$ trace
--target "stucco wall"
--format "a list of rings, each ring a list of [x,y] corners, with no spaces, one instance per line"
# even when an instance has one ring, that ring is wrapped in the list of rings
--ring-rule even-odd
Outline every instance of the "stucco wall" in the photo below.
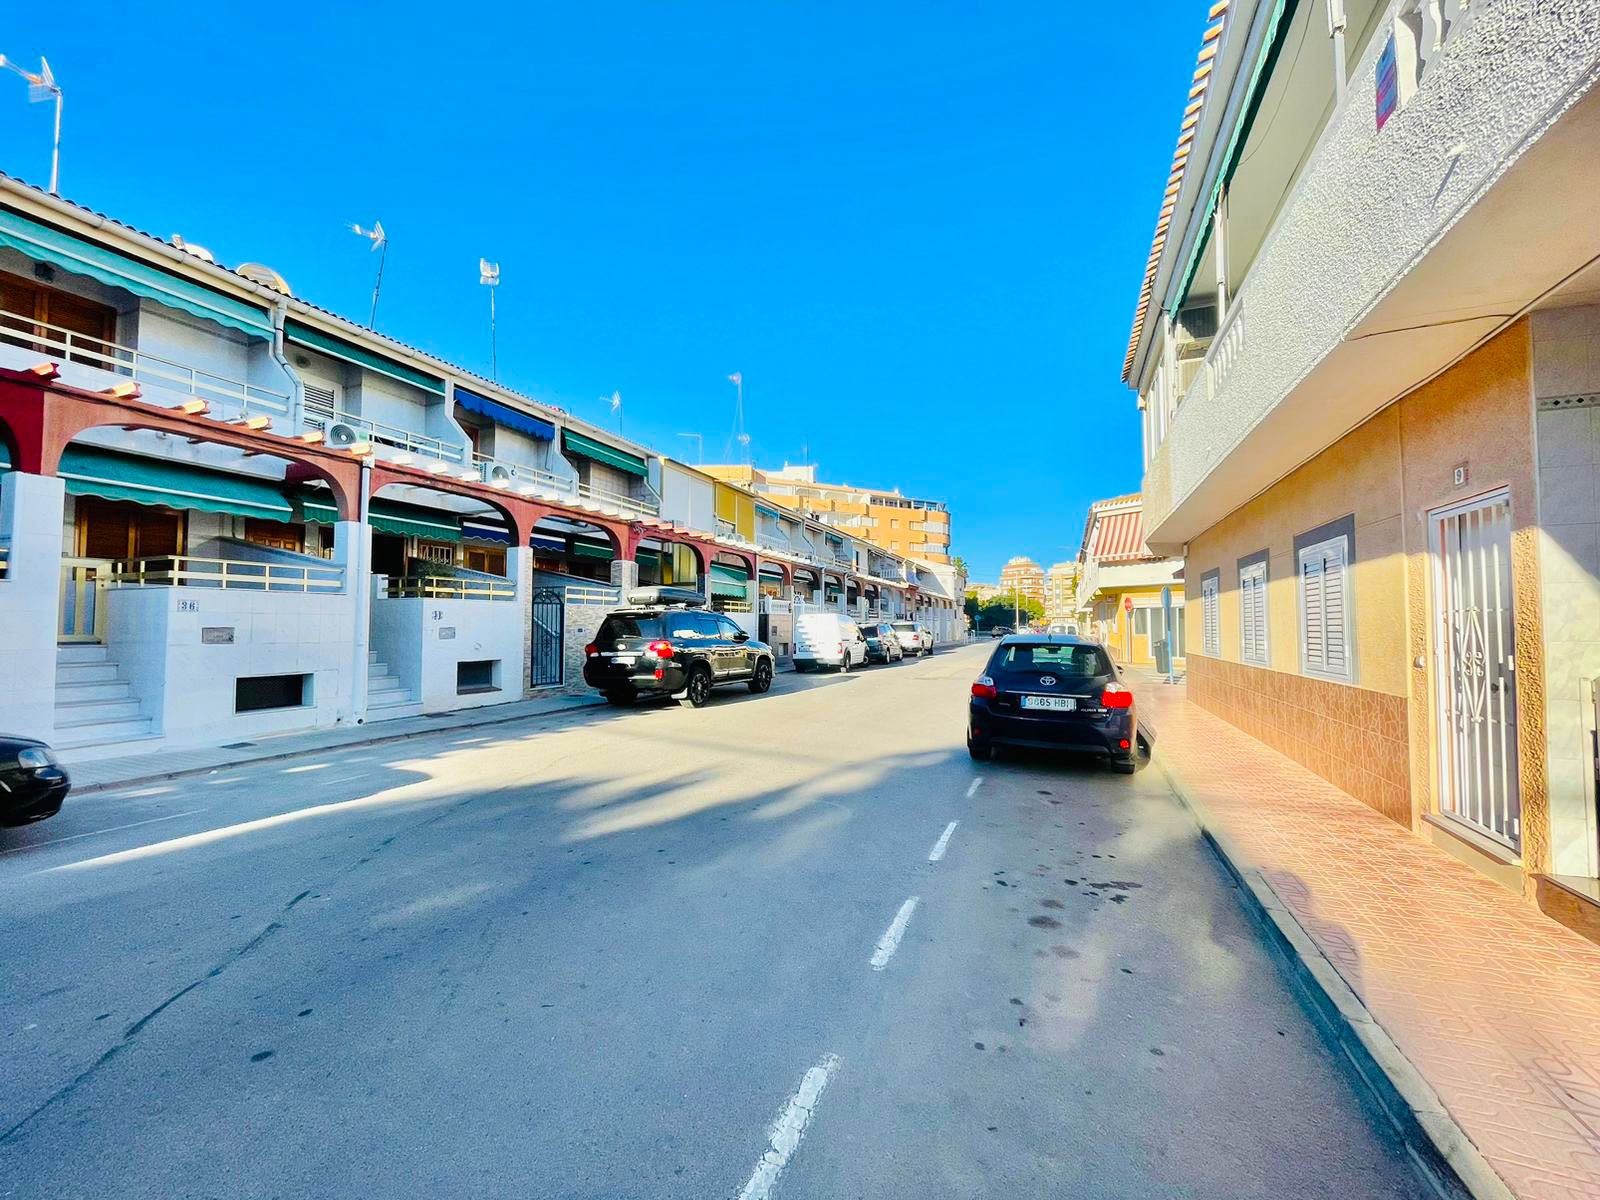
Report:
[[[1362,798],[1407,824],[1437,808],[1432,693],[1436,655],[1429,536],[1430,510],[1505,487],[1511,504],[1513,593],[1518,607],[1516,639],[1524,857],[1531,865],[1542,860],[1547,842],[1543,774],[1543,647],[1538,625],[1537,526],[1531,405],[1529,323],[1523,320],[1444,374],[1380,413],[1191,542],[1186,563],[1186,629],[1191,673],[1202,682],[1196,699],[1248,729],[1253,721],[1283,733],[1276,747],[1351,791],[1349,767],[1374,775]],[[1356,672],[1352,684],[1319,681],[1315,690],[1291,682],[1302,673],[1294,537],[1348,514],[1354,516],[1352,635]],[[1201,580],[1213,568],[1219,572],[1219,637],[1222,663],[1240,664],[1238,559],[1267,550],[1269,665],[1208,672],[1202,637]],[[1406,724],[1400,745],[1409,761],[1409,820],[1384,772],[1374,772],[1371,756],[1379,750],[1313,716],[1336,709],[1357,723],[1368,716]],[[1241,702],[1249,691],[1309,710],[1306,721],[1273,720]],[[1371,702],[1329,700],[1324,688],[1376,693]],[[1453,482],[1457,465],[1466,466],[1465,483]]]
[[[0,474],[0,538],[7,540],[8,566],[0,584],[0,677],[6,684],[0,691],[0,730],[48,740],[54,728],[58,606],[61,575],[61,535],[64,489],[62,479],[9,471]]]
[[[1352,72],[1347,102],[1332,118],[1242,289],[1244,343],[1216,395],[1191,397],[1176,414],[1145,479],[1146,529],[1153,530],[1206,483],[1216,483],[1245,439],[1417,264],[1426,252],[1554,121],[1600,68],[1600,17],[1592,0],[1503,0],[1473,7],[1412,99],[1380,132],[1374,120],[1375,59],[1384,40],[1381,30]]]

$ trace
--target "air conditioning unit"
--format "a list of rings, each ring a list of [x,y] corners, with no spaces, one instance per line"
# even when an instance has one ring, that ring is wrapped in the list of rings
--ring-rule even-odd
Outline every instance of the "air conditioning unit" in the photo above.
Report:
[[[514,478],[513,472],[507,466],[496,464],[486,464],[485,480],[493,484],[510,484]]]
[[[327,431],[326,441],[331,446],[339,448],[345,448],[356,444],[365,440],[361,433],[353,427],[343,422],[335,422]]]

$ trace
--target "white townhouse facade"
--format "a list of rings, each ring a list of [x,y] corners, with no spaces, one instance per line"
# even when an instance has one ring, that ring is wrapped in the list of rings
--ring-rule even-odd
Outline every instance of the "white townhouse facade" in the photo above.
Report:
[[[758,499],[610,432],[294,297],[278,272],[256,263],[228,269],[197,248],[155,237],[0,175],[0,669],[13,684],[0,699],[0,729],[43,738],[74,755],[135,752],[502,702],[541,687],[574,686],[571,649],[602,609],[636,581],[693,583],[755,634],[813,604],[867,616],[914,616],[952,638],[962,596],[942,574],[816,522],[758,508]],[[724,521],[726,487],[749,521]]]

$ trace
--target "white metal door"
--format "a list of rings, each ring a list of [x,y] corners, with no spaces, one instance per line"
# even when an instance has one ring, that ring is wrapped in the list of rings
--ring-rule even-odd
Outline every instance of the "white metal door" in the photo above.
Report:
[[[1432,544],[1435,565],[1436,651],[1439,668],[1438,739],[1440,750],[1441,805],[1443,812],[1513,849],[1520,849],[1520,807],[1517,753],[1513,603],[1510,570],[1510,518],[1508,496],[1504,491],[1433,513]]]

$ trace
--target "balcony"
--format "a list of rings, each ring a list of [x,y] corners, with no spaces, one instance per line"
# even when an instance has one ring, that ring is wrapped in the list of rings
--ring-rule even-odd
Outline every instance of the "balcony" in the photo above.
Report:
[[[1404,105],[1379,129],[1374,117],[1376,57],[1388,38],[1374,36],[1351,73],[1349,89],[1299,168],[1287,197],[1269,213],[1247,187],[1230,190],[1222,226],[1249,220],[1246,261],[1230,267],[1226,309],[1150,460],[1143,486],[1147,539],[1156,552],[1169,554],[1495,333],[1600,251],[1590,198],[1600,193],[1600,91],[1581,91],[1600,57],[1592,25],[1575,38],[1566,7],[1475,6],[1453,26],[1444,52],[1435,54]],[[1254,222],[1271,219],[1255,250]],[[1145,344],[1159,355],[1159,334]],[[1195,280],[1208,278],[1203,259]]]
[[[255,416],[286,418],[290,410],[290,395],[105,340],[95,338],[7,310],[0,310],[0,362],[26,369],[44,359],[60,362],[64,381],[94,390],[130,380],[140,386],[144,400],[173,407],[194,399],[204,400],[215,415],[230,419]],[[92,378],[92,372],[104,372],[116,378],[103,381]],[[92,369],[75,379],[74,366]]]
[[[385,597],[391,599],[439,599],[509,601],[516,599],[516,585],[512,580],[485,576],[427,576],[390,577],[385,586]]]
[[[369,442],[449,463],[465,463],[468,451],[464,446],[395,426],[375,421],[341,410],[334,410],[331,423],[349,426]],[[324,429],[324,421],[308,419],[307,424],[319,430]]]
[[[344,571],[342,566],[326,566],[308,563],[239,560],[188,556],[154,556],[112,563],[106,580],[113,586],[164,587],[191,587],[303,593],[337,591],[343,587]]]
[[[479,469],[485,482],[510,486],[520,484],[541,492],[584,502],[603,508],[616,509],[620,514],[634,516],[657,516],[660,510],[659,498],[642,499],[585,484],[574,478],[559,476],[543,469],[475,453],[471,457],[472,464]]]

